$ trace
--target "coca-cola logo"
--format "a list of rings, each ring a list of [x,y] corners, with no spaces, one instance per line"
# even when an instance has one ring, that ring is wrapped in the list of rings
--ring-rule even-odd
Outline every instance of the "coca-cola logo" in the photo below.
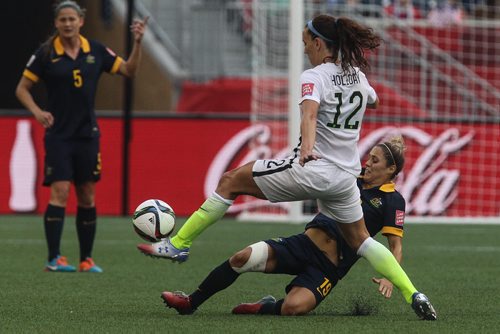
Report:
[[[474,136],[474,130],[462,135],[457,128],[449,128],[435,136],[413,126],[403,127],[386,126],[373,131],[360,140],[358,147],[361,157],[365,156],[374,145],[391,137],[396,134],[402,135],[408,142],[417,143],[421,149],[421,154],[398,177],[396,181],[398,190],[407,201],[407,213],[412,213],[416,215],[442,215],[458,196],[457,183],[460,177],[460,170],[443,168],[443,165],[449,156],[458,153],[465,146],[471,142]],[[249,126],[232,137],[219,151],[210,165],[205,180],[204,192],[207,198],[215,189],[218,181],[231,164],[235,164],[234,158],[243,150],[248,149],[248,151],[236,165],[240,166],[254,160],[261,159],[282,159],[290,154],[291,149],[284,148],[273,156],[269,143],[272,135],[271,130],[268,126],[261,124]],[[233,205],[229,211],[234,213],[253,208],[272,205],[267,201],[256,199]],[[276,204],[284,209],[288,207],[287,203]]]

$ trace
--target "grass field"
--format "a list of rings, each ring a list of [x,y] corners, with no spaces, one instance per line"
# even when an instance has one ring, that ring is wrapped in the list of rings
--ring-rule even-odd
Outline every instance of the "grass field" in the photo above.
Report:
[[[246,224],[227,219],[216,224],[197,240],[189,261],[181,265],[162,260],[155,260],[141,255],[134,246],[141,241],[134,233],[129,219],[100,217],[93,259],[106,271],[102,274],[64,273],[46,273],[42,271],[46,255],[46,247],[40,216],[0,216],[0,333],[34,333],[157,333],[370,333],[500,333],[500,226],[482,225],[406,225],[404,242],[404,267],[416,286],[430,297],[438,313],[439,320],[435,322],[419,321],[397,291],[390,300],[385,300],[377,294],[377,286],[369,280],[375,273],[362,259],[351,272],[332,292],[325,302],[310,315],[301,317],[235,316],[230,313],[232,307],[241,302],[257,300],[268,293],[281,298],[285,285],[291,280],[289,276],[252,273],[241,276],[235,284],[208,301],[192,316],[180,316],[172,309],[165,308],[160,298],[160,292],[167,289],[191,292],[212,268],[249,243],[276,236],[286,236],[300,232],[303,226],[276,224]],[[72,264],[77,264],[78,246],[73,217],[68,216],[63,237],[62,250]],[[356,309],[369,314],[364,316],[356,315]]]

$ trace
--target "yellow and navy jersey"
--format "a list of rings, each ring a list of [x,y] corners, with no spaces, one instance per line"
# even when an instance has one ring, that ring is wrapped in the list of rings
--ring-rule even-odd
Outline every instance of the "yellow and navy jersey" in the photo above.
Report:
[[[396,191],[394,183],[390,182],[374,188],[366,189],[362,189],[363,183],[361,177],[357,182],[360,191],[365,224],[369,232],[372,237],[381,232],[384,236],[389,234],[402,237],[405,214],[405,208],[406,204],[402,195]],[[338,244],[340,260],[338,267],[339,276],[343,277],[359,258],[355,251],[349,248],[343,237],[334,220],[320,213],[311,222],[306,225],[306,229],[314,227],[322,229],[331,237],[337,240]]]
[[[65,52],[59,36],[54,39],[52,45],[40,47],[30,59],[22,75],[35,83],[41,79],[45,83],[48,96],[48,104],[45,109],[54,115],[54,125],[46,131],[46,136],[61,138],[97,137],[100,135],[94,108],[95,96],[100,75],[104,72],[115,74],[123,60],[108,48],[99,43],[80,36],[81,47],[76,59],[69,57]]]
[[[362,189],[363,182],[362,179],[358,179],[358,186],[360,189],[363,212],[366,226],[371,236],[376,235],[380,230],[383,235],[391,234],[402,237],[405,214],[405,210],[406,204],[404,199],[400,193],[396,191],[394,182],[387,183],[380,186],[368,189]]]

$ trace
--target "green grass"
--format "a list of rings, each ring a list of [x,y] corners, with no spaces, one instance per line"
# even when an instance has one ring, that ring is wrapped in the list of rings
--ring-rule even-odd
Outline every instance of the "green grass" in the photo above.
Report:
[[[210,299],[193,316],[180,316],[172,309],[164,308],[159,295],[164,289],[192,292],[211,269],[238,250],[255,241],[277,236],[288,236],[302,231],[303,226],[278,224],[246,224],[227,219],[216,224],[197,240],[189,261],[181,265],[145,257],[134,248],[141,240],[133,232],[129,219],[103,217],[99,219],[98,231],[93,258],[105,270],[104,274],[60,273],[46,273],[42,271],[46,255],[46,248],[41,217],[20,215],[15,216],[0,216],[0,333],[66,333],[70,332],[103,333],[259,333],[392,333],[498,333],[500,329],[500,226],[478,225],[406,225],[404,242],[404,267],[416,286],[430,297],[438,313],[439,320],[435,322],[419,321],[397,291],[390,300],[384,300],[377,292],[377,286],[369,281],[375,274],[365,261],[361,260],[351,272],[312,314],[302,317],[236,316],[229,314],[232,307],[241,302],[256,300],[267,294],[282,297],[285,285],[292,279],[288,276],[253,273],[242,275],[234,285]],[[72,264],[77,264],[78,247],[73,217],[68,217],[63,236],[62,250]],[[356,316],[357,311],[368,315]]]

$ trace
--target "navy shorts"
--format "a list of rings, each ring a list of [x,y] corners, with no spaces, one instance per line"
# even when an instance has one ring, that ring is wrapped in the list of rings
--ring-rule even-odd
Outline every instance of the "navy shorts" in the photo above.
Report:
[[[317,306],[327,296],[333,287],[337,284],[338,280],[337,268],[305,234],[300,234],[285,238],[277,238],[264,241],[273,248],[276,254],[277,264],[273,273],[296,275],[296,277],[287,285],[286,290],[287,294],[294,286],[303,287],[311,291],[315,295]]]
[[[43,185],[47,186],[56,181],[73,181],[76,185],[91,181],[96,182],[100,180],[101,174],[101,166],[100,145],[99,138],[63,139],[48,137],[46,136],[44,141],[45,145],[45,159],[44,178]]]

